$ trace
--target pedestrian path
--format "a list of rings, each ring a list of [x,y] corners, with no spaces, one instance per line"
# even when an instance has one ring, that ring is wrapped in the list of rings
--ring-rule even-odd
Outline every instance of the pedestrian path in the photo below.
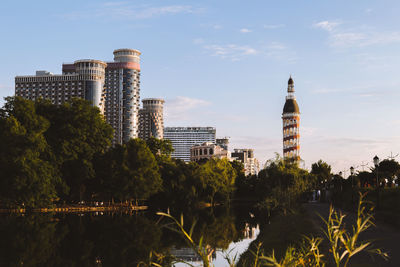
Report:
[[[374,247],[383,249],[383,251],[388,252],[390,257],[389,261],[386,261],[381,258],[376,256],[372,259],[367,253],[360,253],[359,255],[355,255],[350,266],[360,266],[367,267],[371,266],[378,267],[382,266],[395,267],[400,267],[400,231],[392,226],[377,222],[375,227],[369,229],[361,235],[361,240],[374,240]],[[325,226],[318,214],[319,214],[325,218],[327,218],[329,214],[329,204],[316,202],[312,203],[303,204],[309,215],[315,227],[320,228]],[[344,221],[347,226],[352,225],[356,219],[356,214],[347,212],[342,212],[347,215]]]

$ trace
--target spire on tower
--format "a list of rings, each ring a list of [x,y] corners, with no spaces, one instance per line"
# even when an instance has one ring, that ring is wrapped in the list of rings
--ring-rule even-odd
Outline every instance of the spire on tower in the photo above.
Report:
[[[290,77],[288,81],[288,85],[294,85],[294,82],[290,74]]]

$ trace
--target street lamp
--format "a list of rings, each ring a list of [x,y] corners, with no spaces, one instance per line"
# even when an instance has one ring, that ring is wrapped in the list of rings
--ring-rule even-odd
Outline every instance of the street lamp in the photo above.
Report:
[[[379,206],[379,187],[378,172],[379,162],[379,158],[380,157],[376,156],[373,158],[373,162],[375,166],[376,177],[376,181],[377,197],[377,209]]]
[[[353,178],[354,172],[354,168],[352,165],[350,168],[350,171],[352,179],[352,188],[353,186]]]
[[[354,185],[353,181],[354,167],[352,166],[350,167],[351,181],[352,184],[351,189],[352,189],[351,191],[352,201],[352,205],[354,201],[354,196],[353,183]]]

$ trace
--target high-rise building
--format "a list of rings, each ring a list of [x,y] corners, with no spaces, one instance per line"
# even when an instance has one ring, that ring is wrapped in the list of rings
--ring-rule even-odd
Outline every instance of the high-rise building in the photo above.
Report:
[[[258,174],[259,170],[259,164],[258,160],[254,157],[254,150],[252,149],[234,149],[234,152],[231,153],[231,157],[233,160],[237,160],[243,163],[244,167],[245,175],[254,175]]]
[[[103,90],[105,77],[105,69],[107,65],[105,62],[97,60],[86,60],[79,60],[70,65],[73,69],[73,71],[63,71],[63,74],[58,75],[45,71],[36,71],[36,75],[26,76],[15,76],[15,95],[26,99],[35,100],[41,98],[50,100],[54,104],[61,104],[69,100],[74,97],[82,98],[92,102],[93,105],[102,109],[102,100],[101,95]]]
[[[289,159],[293,160],[297,162],[300,160],[300,146],[299,142],[300,138],[299,128],[300,122],[300,113],[299,109],[294,93],[294,82],[291,76],[288,81],[288,86],[287,90],[288,94],[286,97],[286,101],[284,106],[282,115],[283,129],[283,155],[284,159]]]
[[[164,99],[151,98],[141,100],[143,101],[143,108],[139,110],[139,138],[146,140],[151,137],[154,137],[158,139],[163,139],[164,133],[163,109]]]
[[[108,62],[106,70],[104,93],[105,103],[105,115],[107,122],[115,129],[114,143],[124,143],[130,140],[129,139],[138,137],[139,117],[140,95],[140,57],[141,53],[137,50],[129,49],[118,49],[113,52],[114,56],[114,62]]]
[[[40,98],[49,99],[54,104],[61,104],[74,97],[82,98],[92,102],[93,105],[99,107],[101,111],[105,116],[106,121],[115,129],[113,144],[126,142],[131,138],[137,138],[138,136],[140,89],[140,52],[132,49],[118,49],[114,51],[114,62],[105,62],[97,60],[78,60],[71,64],[62,64],[62,75],[55,75],[46,71],[37,71],[35,76],[17,76],[15,79],[15,95],[23,97],[27,99],[34,100]]]
[[[187,162],[190,161],[190,151],[191,147],[195,145],[200,144],[207,142],[215,143],[216,139],[216,129],[213,127],[165,127],[164,130],[164,139],[170,140],[174,149],[174,151],[171,156],[175,158],[181,159]]]

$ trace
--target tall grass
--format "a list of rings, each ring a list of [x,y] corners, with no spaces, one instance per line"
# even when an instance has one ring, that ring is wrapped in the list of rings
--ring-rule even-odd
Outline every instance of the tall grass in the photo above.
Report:
[[[258,244],[252,253],[254,260],[251,267],[260,267],[265,266],[284,267],[311,266],[316,267],[325,266],[331,257],[337,267],[347,267],[354,256],[361,252],[365,252],[378,255],[386,260],[388,259],[388,255],[379,248],[374,248],[372,241],[360,239],[360,234],[374,226],[372,213],[374,208],[364,200],[365,195],[360,195],[357,212],[357,217],[355,222],[350,229],[344,225],[345,215],[337,211],[331,206],[327,220],[320,216],[324,223],[323,231],[324,237],[304,237],[301,243],[296,246],[289,246],[281,258],[277,259],[273,250],[270,255],[265,255],[262,246],[262,242]],[[183,226],[183,215],[179,221],[169,214],[159,212],[158,215],[171,219],[172,223],[166,225],[167,228],[180,234],[186,241],[188,245],[201,259],[204,267],[212,267],[211,256],[213,249],[203,243],[203,238],[200,238],[199,242],[195,242],[192,236],[195,224],[194,223],[188,233]],[[228,267],[235,267],[236,257],[231,258],[228,253],[225,257]],[[321,253],[321,243],[325,243],[329,248],[326,255]],[[187,265],[192,266],[187,261]]]

